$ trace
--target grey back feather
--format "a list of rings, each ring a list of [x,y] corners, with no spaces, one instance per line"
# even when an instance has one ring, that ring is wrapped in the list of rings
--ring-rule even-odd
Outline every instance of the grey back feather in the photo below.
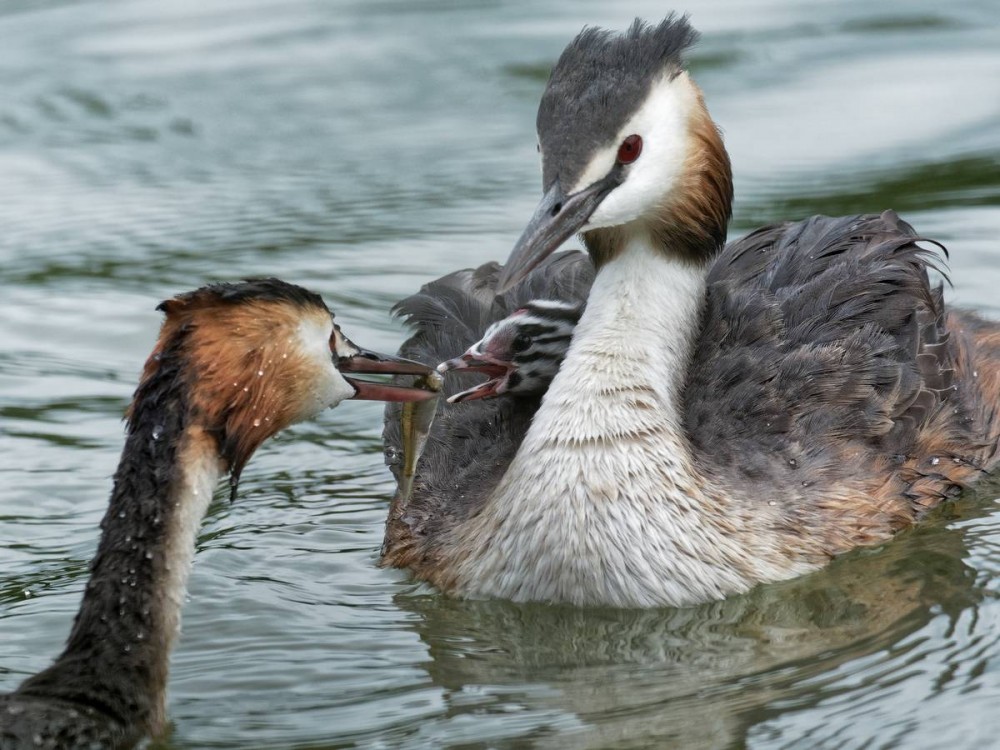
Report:
[[[767,226],[726,247],[710,268],[700,337],[693,353],[685,394],[685,424],[695,455],[712,473],[740,483],[757,480],[765,486],[832,484],[857,470],[843,461],[849,447],[871,461],[875,455],[901,457],[908,453],[933,410],[952,396],[952,355],[944,325],[942,290],[931,286],[927,268],[937,268],[940,257],[918,245],[914,230],[889,210],[883,214],[833,218],[817,216],[804,221]]]

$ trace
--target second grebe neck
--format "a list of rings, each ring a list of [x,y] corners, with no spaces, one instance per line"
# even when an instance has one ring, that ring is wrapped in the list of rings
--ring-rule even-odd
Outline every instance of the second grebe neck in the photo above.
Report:
[[[101,525],[102,537],[74,626],[62,656],[49,668],[27,680],[18,692],[88,705],[127,724],[158,731],[165,721],[165,692],[169,654],[180,628],[180,615],[197,532],[224,467],[217,438],[191,423],[188,386],[179,376],[175,353],[167,353],[152,379],[145,382],[133,408],[129,433],[107,511]]]

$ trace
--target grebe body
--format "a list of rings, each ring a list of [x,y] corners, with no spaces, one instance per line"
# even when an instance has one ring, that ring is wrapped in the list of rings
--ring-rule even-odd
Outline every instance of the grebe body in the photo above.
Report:
[[[942,256],[893,213],[776,223],[725,246],[732,192],[728,157],[698,89],[682,66],[681,54],[696,38],[685,19],[671,17],[654,27],[638,22],[622,35],[587,28],[570,44],[553,69],[537,115],[544,197],[506,265],[446,276],[400,306],[417,331],[401,351],[428,363],[449,359],[481,335],[469,321],[501,319],[516,309],[503,303],[520,293],[587,304],[564,359],[538,404],[503,398],[443,408],[406,509],[389,519],[383,560],[459,596],[633,607],[694,605],[815,570],[846,550],[886,540],[995,466],[1000,432],[1000,326],[946,305],[927,273],[942,265]],[[575,232],[581,232],[589,257],[548,255]],[[596,275],[591,286],[569,283],[572,294],[557,294],[591,262]],[[387,444],[395,442],[390,408]]]

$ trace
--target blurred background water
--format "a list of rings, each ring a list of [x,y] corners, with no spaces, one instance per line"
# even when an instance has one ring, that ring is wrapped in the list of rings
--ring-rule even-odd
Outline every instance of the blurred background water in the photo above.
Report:
[[[662,3],[591,0],[214,0],[5,0],[0,6],[0,644],[0,691],[11,689],[58,654],[78,603],[122,441],[121,416],[158,327],[157,301],[209,281],[272,273],[322,292],[350,336],[373,348],[394,349],[404,332],[387,314],[394,301],[449,270],[505,257],[539,196],[534,110],[552,61],[584,23],[623,28],[636,15],[659,20],[668,10]],[[391,482],[381,456],[379,405],[358,402],[291,430],[263,449],[245,473],[235,505],[218,496],[203,527],[170,684],[171,735],[162,748],[521,747],[556,748],[977,748],[994,746],[1000,729],[999,484],[987,485],[889,545],[849,555],[819,574],[697,609],[630,612],[452,601],[375,565]],[[771,220],[895,208],[922,232],[949,245],[954,301],[997,316],[1000,305],[1000,20],[995,0],[861,2],[857,0],[700,0],[684,8],[704,35],[691,64],[732,153],[737,195],[734,235]]]

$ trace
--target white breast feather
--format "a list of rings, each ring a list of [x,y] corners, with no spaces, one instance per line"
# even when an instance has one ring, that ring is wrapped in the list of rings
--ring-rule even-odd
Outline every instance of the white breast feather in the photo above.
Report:
[[[712,513],[727,513],[724,506],[705,513],[706,480],[695,471],[683,431],[679,402],[704,292],[704,269],[666,256],[641,242],[635,242],[599,272],[565,361],[556,376],[513,463],[482,512],[455,532],[466,556],[458,566],[458,593],[470,596],[624,606],[688,605],[745,591],[761,579],[778,579],[805,572],[799,567],[776,567],[766,549],[750,554],[712,520]]]

